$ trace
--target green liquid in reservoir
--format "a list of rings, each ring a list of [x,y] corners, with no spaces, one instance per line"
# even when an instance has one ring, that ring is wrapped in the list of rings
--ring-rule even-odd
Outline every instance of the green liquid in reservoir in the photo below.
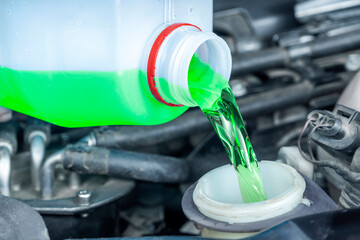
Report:
[[[202,62],[198,56],[194,55],[189,68],[188,79],[190,91],[193,98],[199,106],[213,126],[217,134],[221,140],[234,167],[237,173],[240,190],[244,203],[257,202],[262,201],[267,199],[258,166],[256,156],[245,128],[243,120],[240,113],[234,96],[227,81],[224,77],[212,70],[210,66]]]

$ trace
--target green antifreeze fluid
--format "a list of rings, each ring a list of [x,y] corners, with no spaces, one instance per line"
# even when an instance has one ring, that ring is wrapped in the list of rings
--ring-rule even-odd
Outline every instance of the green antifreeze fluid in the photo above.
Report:
[[[109,125],[151,125],[164,123],[176,118],[188,109],[188,107],[173,107],[167,106],[157,101],[152,95],[149,89],[146,72],[141,70],[112,71],[30,71],[16,70],[0,66],[0,106],[5,107],[52,123],[60,126],[69,127],[79,127]]]
[[[240,113],[236,102],[227,80],[219,74],[212,70],[210,66],[202,62],[198,56],[194,55],[189,68],[188,76],[189,88],[192,96],[213,126],[217,134],[221,140],[234,167],[237,173],[240,190],[244,203],[263,201],[267,199],[264,189],[263,184],[259,170],[256,156],[245,128],[243,120]]]

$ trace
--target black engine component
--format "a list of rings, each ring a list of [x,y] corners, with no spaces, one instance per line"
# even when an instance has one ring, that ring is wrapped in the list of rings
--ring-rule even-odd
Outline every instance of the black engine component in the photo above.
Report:
[[[177,183],[185,181],[188,177],[188,166],[185,161],[171,157],[140,153],[107,149],[103,148],[83,146],[70,146],[64,151],[63,158],[63,165],[65,169],[83,174],[96,174],[114,176],[160,183]]]
[[[0,195],[0,224],[1,228],[0,235],[0,239],[14,239],[45,240],[50,240],[49,235],[46,227],[44,221],[38,212],[26,204],[12,198],[5,197]]]
[[[325,150],[329,152],[333,155],[350,163],[356,150],[360,144],[360,116],[358,112],[354,110],[341,105],[337,105],[333,112],[325,111],[314,111],[309,114],[309,116],[315,118],[315,120],[311,122],[312,128],[324,121],[328,121],[329,126],[325,128],[319,128],[315,131],[311,137],[318,144]]]

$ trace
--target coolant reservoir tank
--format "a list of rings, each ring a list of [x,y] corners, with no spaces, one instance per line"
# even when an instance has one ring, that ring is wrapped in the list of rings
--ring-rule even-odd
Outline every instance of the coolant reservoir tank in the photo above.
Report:
[[[214,169],[203,176],[185,192],[182,201],[182,207],[185,214],[202,232],[202,236],[210,238],[220,239],[241,239],[258,233],[292,218],[328,211],[334,210],[338,207],[323,190],[308,178],[302,176],[293,168],[287,165],[273,161],[261,161],[259,164],[260,173],[263,179],[265,191],[268,198],[267,200],[253,203],[244,203],[241,196],[235,170],[231,164]]]
[[[17,0],[15,1],[0,1],[0,28],[2,32],[0,36],[0,106],[8,108],[64,127],[77,127],[107,125],[148,125],[164,123],[177,117],[193,104],[187,82],[187,72],[192,56],[197,53],[203,62],[208,63],[216,71],[229,79],[231,64],[231,56],[227,44],[212,32],[212,0],[183,1],[163,0],[111,0],[107,1],[99,0],[31,0]],[[160,87],[156,79],[170,82],[165,87],[171,86],[170,92]]]

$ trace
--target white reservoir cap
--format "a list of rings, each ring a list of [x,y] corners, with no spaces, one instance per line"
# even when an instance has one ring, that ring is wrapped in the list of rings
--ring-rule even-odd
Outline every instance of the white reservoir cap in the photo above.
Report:
[[[268,161],[259,162],[260,173],[263,179],[265,191],[269,200],[253,203],[243,203],[240,192],[236,173],[232,165],[228,165],[217,168],[204,175],[198,182],[193,194],[193,199],[200,212],[206,216],[212,219],[232,224],[235,223],[247,223],[265,220],[273,218],[289,212],[298,206],[302,200],[306,185],[304,180],[300,174],[293,168],[287,165],[278,162]]]

